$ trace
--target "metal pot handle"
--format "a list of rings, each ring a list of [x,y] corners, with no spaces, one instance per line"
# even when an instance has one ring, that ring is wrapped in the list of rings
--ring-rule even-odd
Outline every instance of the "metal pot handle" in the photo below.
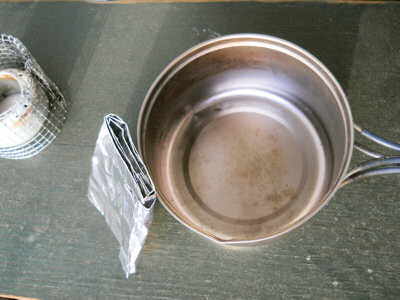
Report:
[[[349,183],[362,178],[377,175],[391,174],[400,173],[400,156],[390,156],[380,153],[372,151],[367,148],[358,144],[355,144],[354,147],[361,152],[375,159],[365,161],[359,164],[356,168],[351,171],[346,175],[344,180],[341,185],[342,187]],[[377,144],[386,148],[400,152],[400,144],[389,141],[374,134],[366,130],[355,124],[354,127],[355,130],[365,137],[373,141]]]

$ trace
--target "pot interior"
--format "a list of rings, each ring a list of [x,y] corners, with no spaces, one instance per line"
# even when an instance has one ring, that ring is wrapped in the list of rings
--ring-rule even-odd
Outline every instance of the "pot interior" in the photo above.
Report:
[[[241,36],[221,39],[204,44],[190,50],[172,63],[156,81],[149,93],[143,107],[139,124],[139,149],[154,181],[161,201],[176,218],[199,233],[218,242],[231,243],[258,241],[278,236],[302,223],[323,205],[335,191],[347,167],[352,145],[351,114],[344,95],[334,78],[318,61],[296,46],[274,39]]]

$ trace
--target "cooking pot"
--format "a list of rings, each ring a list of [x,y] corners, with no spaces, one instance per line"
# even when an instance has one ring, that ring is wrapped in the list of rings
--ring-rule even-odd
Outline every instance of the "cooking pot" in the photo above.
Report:
[[[138,125],[138,149],[155,184],[159,200],[175,218],[194,231],[218,243],[232,244],[251,243],[276,238],[293,230],[315,215],[333,196],[341,186],[355,179],[365,176],[400,172],[400,157],[388,157],[360,148],[364,152],[376,158],[361,165],[351,173],[347,171],[351,159],[353,146],[353,128],[382,145],[400,151],[400,146],[380,138],[354,125],[349,104],[339,83],[325,66],[307,51],[287,41],[266,35],[242,34],[221,37],[198,45],[187,51],[170,63],[159,76],[150,89],[141,108]]]

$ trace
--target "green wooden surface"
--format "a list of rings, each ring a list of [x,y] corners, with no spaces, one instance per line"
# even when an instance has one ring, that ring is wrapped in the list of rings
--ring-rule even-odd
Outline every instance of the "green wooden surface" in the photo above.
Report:
[[[347,186],[338,192],[326,208],[296,232],[276,242],[247,248],[228,248],[215,245],[193,233],[173,219],[159,203],[155,207],[153,224],[136,274],[125,280],[118,258],[119,245],[101,216],[89,202],[86,196],[91,157],[102,118],[107,113],[113,112],[124,118],[135,133],[138,112],[147,90],[160,71],[176,56],[191,46],[217,35],[244,32],[266,33],[289,40],[307,49],[325,63],[338,79],[348,96],[355,120],[360,124],[398,142],[400,134],[400,5],[367,5],[294,3],[290,4],[240,3],[98,5],[80,3],[0,3],[0,32],[13,34],[22,40],[48,74],[59,86],[71,103],[68,119],[58,138],[41,154],[31,159],[19,161],[0,160],[0,294],[10,294],[48,299],[170,298],[191,299],[211,299],[328,298],[333,299],[400,298],[400,278],[399,175],[370,178]],[[355,152],[353,164],[365,157]]]

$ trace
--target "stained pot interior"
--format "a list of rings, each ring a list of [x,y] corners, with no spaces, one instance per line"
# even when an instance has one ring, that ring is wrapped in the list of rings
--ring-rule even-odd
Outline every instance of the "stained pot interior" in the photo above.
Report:
[[[277,43],[266,43],[253,38],[245,39],[241,38],[211,43],[188,52],[174,62],[153,86],[146,99],[139,125],[139,148],[155,183],[160,199],[170,212],[182,222],[205,236],[220,242],[254,241],[278,235],[304,219],[327,199],[336,187],[347,162],[349,150],[348,142],[350,113],[335,84],[325,72],[296,49]]]

